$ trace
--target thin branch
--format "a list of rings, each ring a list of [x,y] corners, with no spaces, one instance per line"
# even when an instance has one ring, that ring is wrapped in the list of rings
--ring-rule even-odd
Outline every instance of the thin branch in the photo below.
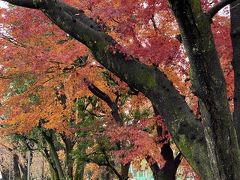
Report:
[[[158,29],[154,16],[154,14],[153,14],[150,19],[152,22],[153,26],[155,30],[159,30]]]
[[[95,113],[90,111],[91,110],[85,109],[85,111],[86,111],[91,115],[95,116],[96,117],[103,118],[105,116],[103,115],[99,115]]]
[[[121,180],[122,178],[121,174],[116,170],[114,166],[112,166],[109,160],[109,158],[106,153],[104,149],[102,149],[102,152],[104,156],[107,163],[108,167],[110,167],[112,171],[116,174],[119,179]]]
[[[222,0],[222,1],[218,3],[208,10],[206,14],[210,17],[211,20],[221,9],[235,1],[237,0]]]
[[[5,34],[1,33],[0,35],[0,39],[1,38],[7,41],[8,41],[13,44],[20,47],[26,48],[26,45],[23,44],[18,42],[13,38]]]

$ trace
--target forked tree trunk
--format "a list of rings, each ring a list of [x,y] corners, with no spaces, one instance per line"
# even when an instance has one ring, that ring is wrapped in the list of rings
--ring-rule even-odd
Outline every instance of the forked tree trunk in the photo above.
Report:
[[[192,89],[195,95],[199,98],[201,115],[204,126],[204,131],[207,144],[208,155],[211,168],[209,171],[212,179],[223,179],[235,180],[240,177],[240,156],[236,133],[232,119],[232,117],[229,106],[226,93],[226,85],[217,52],[215,46],[211,29],[211,20],[208,14],[203,13],[201,8],[200,1],[194,0],[196,1],[186,0],[182,1],[178,0],[169,0],[170,4],[178,23],[181,33],[184,46],[190,61],[191,75]],[[203,179],[210,179],[206,175],[201,172],[198,172]]]
[[[153,103],[165,121],[167,126],[173,137],[174,141],[182,153],[186,158],[190,164],[203,180],[239,180],[240,176],[240,157],[238,143],[235,129],[226,94],[226,85],[215,46],[211,29],[211,14],[203,13],[200,4],[200,0],[169,0],[169,2],[179,25],[184,46],[191,64],[191,79],[193,92],[199,99],[200,107],[204,128],[196,119],[186,102],[169,80],[159,69],[145,65],[139,62],[138,59],[126,60],[126,56],[120,52],[113,53],[108,48],[117,44],[112,38],[102,31],[94,21],[85,15],[83,11],[80,11],[64,3],[57,0],[5,0],[11,3],[18,5],[42,10],[53,22],[66,32],[89,48],[96,59],[101,64],[131,86],[145,94]],[[232,20],[232,34],[234,51],[233,64],[236,78],[235,83],[235,105],[234,118],[235,122],[239,121],[238,114],[239,108],[239,67],[238,63],[239,43],[239,24],[239,0],[231,6]],[[222,2],[232,2],[235,0],[222,0]]]

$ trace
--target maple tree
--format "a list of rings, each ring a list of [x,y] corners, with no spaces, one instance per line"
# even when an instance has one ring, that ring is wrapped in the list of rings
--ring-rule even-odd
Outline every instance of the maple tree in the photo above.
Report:
[[[48,0],[35,1],[29,0],[18,1],[14,0],[5,0],[12,4],[40,10],[63,30],[90,49],[95,59],[106,68],[128,84],[131,88],[142,92],[155,106],[158,114],[163,118],[178,148],[193,168],[202,179],[238,179],[240,175],[238,138],[239,130],[239,104],[240,98],[239,87],[239,26],[240,10],[238,4],[240,0],[207,1],[192,0],[146,1],[87,1],[83,3],[76,1],[63,2]],[[191,95],[198,103],[198,113],[194,113],[188,103],[188,98],[181,95],[183,89],[175,82],[171,83],[171,78],[163,73],[163,67],[170,62],[173,69],[180,71],[184,76],[188,76],[185,71],[186,57],[188,57],[190,64],[190,74]],[[224,18],[213,19],[217,12],[230,3],[230,10],[231,24],[227,23],[222,24]],[[233,57],[232,63],[233,68],[229,67],[231,54],[227,48],[231,48],[229,28],[231,26],[231,33]],[[228,88],[226,86],[224,75],[220,62],[220,58],[224,60],[223,68],[227,67],[229,71],[225,70]],[[219,34],[223,34],[229,40],[223,42],[219,40]],[[22,11],[34,17],[36,12]],[[43,53],[38,57],[44,57],[41,62],[48,58]],[[29,27],[31,22],[25,22],[25,27]],[[233,115],[231,114],[230,105],[233,104]],[[218,26],[211,29],[211,24]],[[44,29],[38,33],[46,33]],[[232,98],[234,102],[227,102]],[[230,99],[227,95],[227,90],[230,95]],[[25,33],[22,37],[30,35]],[[216,48],[214,41],[214,36],[216,40]],[[39,27],[31,30],[39,30]],[[44,25],[46,29],[48,23]],[[33,47],[37,47],[35,43]]]
[[[164,169],[168,169],[174,162],[167,164],[168,168],[164,167],[160,169],[156,160],[159,160],[159,153],[157,147],[147,133],[136,128],[130,127],[123,127],[118,129],[122,132],[117,139],[123,141],[131,139],[131,143],[135,144],[131,150],[128,144],[128,154],[118,161],[112,159],[115,155],[112,156],[113,147],[108,144],[109,147],[100,145],[95,151],[94,155],[99,153],[99,156],[93,158],[84,152],[96,137],[87,137],[89,143],[78,141],[77,154],[81,154],[79,158],[74,158],[70,149],[73,147],[76,142],[73,133],[78,131],[86,137],[86,132],[77,124],[77,128],[69,127],[66,119],[70,118],[72,121],[81,122],[81,126],[87,126],[82,122],[86,117],[85,110],[90,111],[82,102],[76,99],[83,95],[89,95],[90,91],[101,99],[106,102],[112,111],[111,113],[117,124],[124,125],[118,111],[118,103],[110,100],[111,98],[83,77],[86,77],[91,80],[99,87],[103,88],[111,94],[116,94],[118,101],[125,101],[126,97],[124,93],[125,86],[119,87],[116,86],[117,82],[121,84],[118,79],[113,80],[108,72],[101,72],[108,85],[115,86],[111,91],[99,77],[102,68],[97,66],[95,73],[89,70],[94,68],[94,62],[86,56],[81,58],[74,56],[68,56],[60,62],[54,60],[66,53],[75,54],[71,47],[76,47],[75,42],[61,33],[55,34],[51,33],[52,27],[44,30],[51,32],[45,33],[31,30],[44,19],[35,19],[31,16],[31,20],[35,22],[31,24],[32,28],[27,28],[31,31],[31,35],[21,37],[21,31],[17,31],[15,27],[9,28],[14,36],[20,38],[15,40],[3,33],[3,47],[1,63],[4,67],[2,74],[3,86],[7,88],[2,89],[2,98],[9,100],[3,101],[4,107],[1,112],[9,111],[6,109],[14,109],[9,118],[2,123],[10,127],[4,127],[2,132],[12,135],[22,144],[26,145],[27,149],[32,150],[27,142],[35,144],[34,148],[42,153],[49,163],[50,168],[53,179],[72,178],[73,172],[73,161],[77,160],[75,178],[81,178],[83,174],[82,170],[85,162],[94,162],[101,166],[109,166],[116,175],[121,179],[127,179],[130,163],[135,158],[144,158],[148,155],[152,155],[148,159],[155,175],[161,171],[175,177],[176,171],[175,167],[173,171],[165,172]],[[171,157],[169,162],[172,161],[170,144],[159,143],[160,147],[166,148],[170,155],[166,154],[163,158],[168,161],[167,157]],[[16,24],[16,20],[11,18],[11,10],[4,13],[7,18],[4,24]],[[76,117],[71,113],[73,104],[72,102],[77,102],[76,113],[81,113],[81,117]],[[143,98],[137,96],[131,103],[131,105],[139,104],[143,105]],[[57,152],[64,151],[65,157],[69,164],[63,163]],[[32,48],[42,48],[40,54],[36,53],[32,53]],[[31,60],[37,56],[44,60],[39,63]],[[110,126],[108,136],[112,137],[115,133],[110,128],[117,128]],[[135,123],[145,123],[137,120],[141,117],[134,115]],[[21,10],[18,10],[23,13],[23,17],[29,17],[29,13]],[[19,28],[26,29],[26,24],[18,23]],[[114,90],[123,93],[123,100],[118,93],[110,93]],[[120,171],[115,166],[116,163],[120,163],[122,167]],[[117,148],[122,155],[126,150]],[[146,119],[148,125],[155,121]],[[165,71],[171,76],[171,68]],[[14,54],[8,54],[9,49],[13,50]],[[50,61],[45,59],[47,55],[51,56]],[[83,63],[85,58],[88,58],[88,64]],[[76,78],[83,79],[83,85],[81,80],[76,82]],[[148,128],[142,125],[140,129]],[[51,40],[51,49],[49,49],[49,44]],[[66,147],[59,149],[59,145]],[[23,64],[22,61],[23,56],[25,60]],[[11,62],[10,59],[14,59],[14,63]],[[120,155],[116,153],[118,160]],[[159,137],[163,136],[160,131]],[[107,163],[106,158],[111,160]],[[37,46],[32,47],[32,43]],[[64,47],[59,48],[59,44]],[[30,51],[32,56],[28,56]],[[89,93],[85,89],[90,89]],[[58,141],[62,139],[64,143]],[[84,66],[80,69],[76,69],[82,66]],[[125,133],[131,130],[131,133]],[[99,161],[99,158],[104,160]],[[151,145],[153,149],[149,148]]]
[[[32,151],[34,149],[40,151],[49,163],[50,168],[53,179],[73,179],[73,164],[75,159],[77,162],[74,178],[81,178],[84,173],[80,171],[85,162],[94,162],[101,166],[109,166],[116,175],[121,179],[127,179],[130,162],[138,156],[144,156],[151,153],[155,150],[155,160],[159,154],[158,150],[151,139],[146,132],[143,134],[136,128],[122,128],[121,141],[129,140],[128,136],[132,136],[133,140],[137,142],[136,149],[131,150],[129,154],[125,158],[124,162],[120,162],[123,170],[120,174],[115,167],[116,161],[113,165],[114,160],[108,161],[112,157],[111,152],[114,148],[107,144],[94,148],[96,152],[91,156],[85,153],[86,148],[90,148],[93,140],[97,138],[89,134],[96,133],[88,129],[95,129],[96,125],[93,117],[98,115],[89,107],[99,106],[95,98],[85,97],[88,92],[83,89],[72,97],[71,87],[76,84],[69,85],[67,80],[64,84],[57,85],[61,79],[57,78],[52,79],[49,85],[42,83],[44,76],[41,76],[41,82],[35,83],[36,79],[32,73],[11,71],[11,67],[8,63],[9,70],[5,73],[3,77],[9,77],[4,81],[5,85],[9,83],[11,88],[7,92],[11,91],[11,97],[8,97],[8,101],[3,102],[5,109],[15,109],[10,117],[1,124],[5,125],[2,132],[6,134],[14,135],[15,142],[21,142],[18,144],[24,144],[28,150]],[[84,81],[87,85],[88,89],[94,94],[106,101],[112,111],[111,113],[117,124],[123,125],[116,103],[112,102],[110,97],[103,92],[94,85],[85,79]],[[74,158],[72,149],[76,142],[78,147],[76,151],[81,157]],[[93,74],[89,74],[88,78],[94,77],[96,83],[103,85],[104,81],[97,79]],[[108,79],[108,83],[115,84],[110,78],[107,72],[104,72],[104,77]],[[68,107],[74,106],[75,116],[64,111],[73,109]],[[65,162],[64,164],[62,158],[58,155],[60,151],[64,152]],[[63,71],[72,70],[73,66],[61,68]],[[131,129],[131,134],[124,135],[124,131]],[[81,141],[76,141],[76,138],[82,138],[87,140]],[[82,100],[77,96],[81,94],[85,95]],[[118,101],[125,101],[117,94]],[[70,118],[70,127],[66,121],[66,118]],[[142,101],[139,95],[136,101]],[[72,100],[76,103],[67,102],[68,99]],[[101,107],[96,108],[102,111],[105,108]],[[101,141],[98,136],[97,145]],[[150,146],[155,147],[155,149],[149,149]],[[81,73],[87,67],[83,67]],[[77,124],[74,125],[73,118]],[[101,128],[99,123],[97,129]],[[41,71],[37,70],[36,75]],[[3,98],[7,95],[4,92]],[[75,71],[70,75],[75,75]],[[74,81],[70,77],[70,82]],[[109,135],[116,133],[110,132]],[[41,84],[41,90],[38,89]],[[75,137],[74,132],[78,135]],[[107,90],[107,86],[103,89]],[[127,99],[124,95],[123,99]],[[17,66],[15,61],[14,66]],[[15,57],[18,58],[19,54]],[[73,100],[72,98],[78,98]],[[138,115],[138,119],[141,117]],[[150,120],[148,124],[152,122]],[[74,62],[76,67],[76,62]],[[48,77],[46,77],[48,82]],[[80,124],[78,125],[79,120]]]

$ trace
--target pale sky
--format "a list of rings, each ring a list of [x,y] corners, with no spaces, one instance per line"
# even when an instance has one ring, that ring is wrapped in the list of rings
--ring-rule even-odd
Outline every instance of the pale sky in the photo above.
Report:
[[[0,1],[0,8],[7,8],[7,3],[2,1]]]

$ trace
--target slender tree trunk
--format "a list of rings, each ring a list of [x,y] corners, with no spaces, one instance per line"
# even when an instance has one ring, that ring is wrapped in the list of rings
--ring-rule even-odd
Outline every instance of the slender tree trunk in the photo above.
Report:
[[[42,132],[43,136],[47,143],[48,143],[50,151],[50,155],[53,160],[54,163],[57,170],[58,174],[60,180],[65,180],[63,170],[61,166],[61,165],[56,149],[53,143],[51,138],[48,136],[47,135],[43,130]]]
[[[76,168],[75,173],[74,180],[84,180],[84,170],[85,164],[77,159],[76,162]]]
[[[63,134],[61,135],[63,140],[65,144],[65,159],[66,175],[66,180],[72,180],[73,178],[73,162],[72,151],[74,144],[74,142],[70,139],[64,135]]]
[[[32,169],[30,169],[32,158],[32,153],[33,152],[29,151],[27,153],[27,180],[30,180],[30,173],[31,175],[30,170]]]
[[[44,148],[40,151],[45,159],[47,160],[49,166],[51,177],[52,180],[60,180],[59,176],[58,175],[57,169],[55,167],[55,163],[53,162],[53,158],[52,160],[50,153],[52,152],[49,153],[46,147]]]
[[[126,164],[121,164],[121,175],[123,180],[127,180],[128,178],[129,169],[131,164],[131,162],[130,162]]]
[[[53,180],[60,180],[60,178],[59,178],[57,170],[53,167],[52,163],[49,162],[49,166],[51,178]]]
[[[19,166],[21,177],[21,179],[26,180],[27,178],[27,167],[25,162],[26,158],[24,155],[24,163],[20,163]]]
[[[14,153],[13,156],[13,176],[16,180],[20,180],[21,178],[19,166],[19,156],[18,155]]]

